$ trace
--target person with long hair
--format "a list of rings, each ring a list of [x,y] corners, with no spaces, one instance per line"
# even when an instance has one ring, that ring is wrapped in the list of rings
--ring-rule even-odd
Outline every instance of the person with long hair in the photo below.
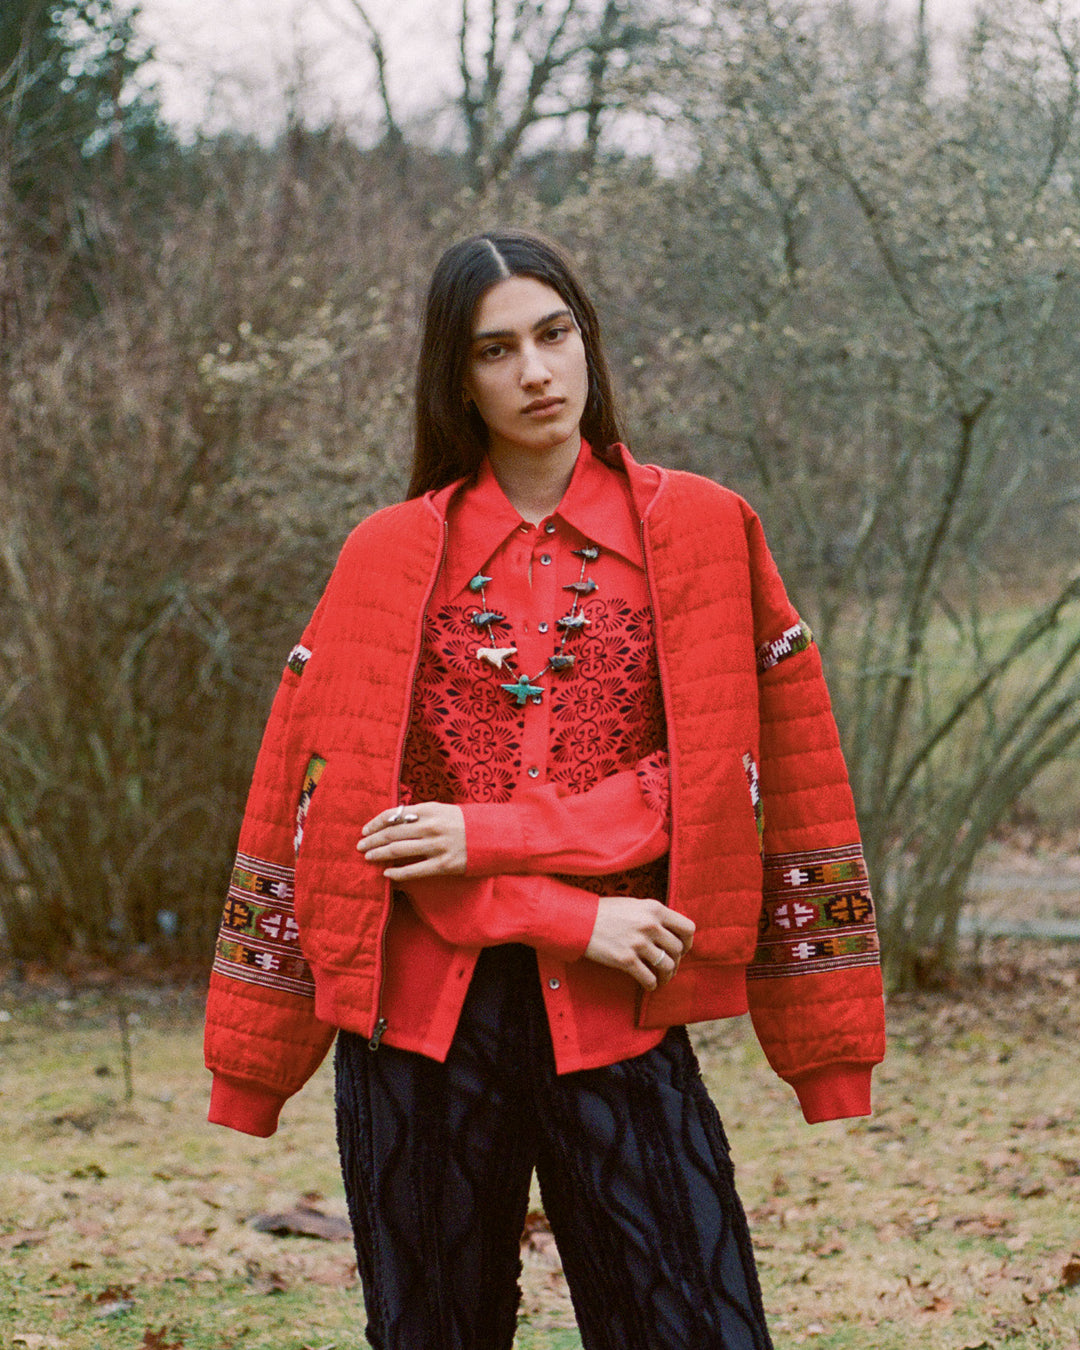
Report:
[[[871,1068],[883,1057],[884,1023],[875,918],[848,780],[813,637],[789,601],[752,508],[712,480],[636,462],[624,445],[596,313],[564,252],[539,236],[499,229],[457,242],[437,262],[427,297],[416,380],[416,441],[409,495],[353,530],[308,626],[289,656],[259,752],[211,977],[206,1033],[212,1120],[256,1136],[274,1133],[283,1104],[312,1074],[335,1039],[338,1140],[371,1344],[384,1350],[510,1350],[516,1330],[521,1239],[534,1173],[562,1261],[585,1350],[763,1350],[771,1345],[749,1233],[720,1116],[704,1085],[685,1024],[750,1012],[761,1046],[811,1122],[869,1114]]]

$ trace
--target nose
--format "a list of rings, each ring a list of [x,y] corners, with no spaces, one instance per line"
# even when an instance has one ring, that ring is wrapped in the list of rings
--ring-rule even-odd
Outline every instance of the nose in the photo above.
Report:
[[[535,343],[530,342],[525,344],[522,349],[522,361],[520,375],[521,384],[526,387],[544,386],[551,380],[551,373],[543,354]]]

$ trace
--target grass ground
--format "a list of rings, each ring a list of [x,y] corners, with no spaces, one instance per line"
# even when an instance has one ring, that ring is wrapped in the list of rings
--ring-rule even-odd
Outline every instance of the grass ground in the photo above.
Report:
[[[802,1345],[832,1350],[1080,1350],[1080,1100],[1080,1010],[1076,949],[995,944],[955,990],[892,1003],[890,1056],[876,1077],[877,1114],[869,1121],[804,1126],[788,1090],[771,1075],[744,1023],[715,1024],[698,1036],[702,1063],[731,1135],[778,1349]],[[362,1344],[361,1302],[349,1242],[274,1236],[252,1228],[251,1216],[307,1203],[332,1216],[345,1213],[334,1152],[328,1067],[289,1106],[279,1135],[262,1142],[206,1126],[196,994],[164,990],[65,989],[47,983],[0,987],[0,1347],[25,1350],[340,1350]],[[556,1254],[541,1227],[527,1241],[519,1350],[580,1350]],[[119,1027],[127,1011],[130,1057]]]

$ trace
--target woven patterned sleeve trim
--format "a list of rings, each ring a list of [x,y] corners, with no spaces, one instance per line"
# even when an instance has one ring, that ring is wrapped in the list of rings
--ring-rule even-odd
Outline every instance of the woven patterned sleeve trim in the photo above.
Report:
[[[880,961],[873,906],[862,848],[857,844],[809,852],[765,855],[764,863],[764,895],[757,950],[747,973],[749,979],[772,978],[879,965]]]
[[[296,812],[296,828],[294,838],[294,851],[298,855],[301,847],[307,816],[316,787],[326,766],[326,760],[320,756],[312,756],[307,765]]]
[[[296,644],[289,654],[286,664],[287,668],[295,674],[301,676],[312,654],[312,650],[302,644]]]
[[[237,855],[217,943],[213,969],[221,975],[246,983],[314,998],[315,988],[311,972],[299,949],[299,929],[293,912],[294,871],[241,853]]]
[[[757,650],[757,669],[759,675],[773,668],[783,660],[807,649],[813,643],[813,635],[809,627],[801,620],[782,632],[779,637],[761,644]]]
[[[742,765],[746,776],[749,795],[754,814],[758,840],[759,852],[763,852],[764,842],[764,805],[762,799],[758,766],[751,752],[745,752],[742,757]]]

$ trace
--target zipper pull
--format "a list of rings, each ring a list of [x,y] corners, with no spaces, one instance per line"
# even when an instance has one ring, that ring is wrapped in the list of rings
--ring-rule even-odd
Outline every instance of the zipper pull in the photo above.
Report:
[[[370,1051],[374,1052],[378,1050],[382,1039],[387,1027],[387,1021],[384,1017],[380,1017],[376,1023],[374,1029],[372,1036],[368,1043],[368,1047]]]

